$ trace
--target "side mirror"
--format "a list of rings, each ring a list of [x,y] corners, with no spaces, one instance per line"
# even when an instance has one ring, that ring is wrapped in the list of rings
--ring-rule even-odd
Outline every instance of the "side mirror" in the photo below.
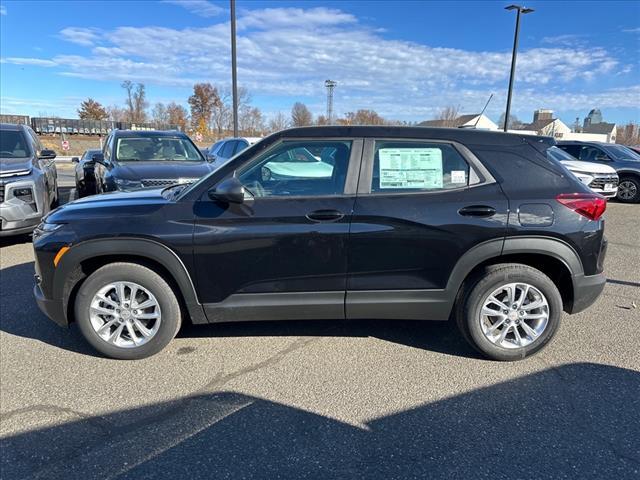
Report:
[[[102,164],[102,165],[107,166],[102,153],[97,153],[99,154],[93,154],[91,160],[93,161],[91,162]]]
[[[55,159],[56,157],[56,152],[52,150],[48,149],[42,149],[38,157],[40,159]]]
[[[71,161],[74,163],[79,163],[79,158],[77,157],[72,157]]]
[[[244,202],[245,193],[245,189],[235,175],[219,183],[216,188],[209,190],[208,194],[210,199],[227,203],[233,203],[240,204]]]

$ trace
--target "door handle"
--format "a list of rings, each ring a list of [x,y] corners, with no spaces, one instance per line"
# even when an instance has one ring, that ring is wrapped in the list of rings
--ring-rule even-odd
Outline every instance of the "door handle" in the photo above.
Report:
[[[332,222],[337,221],[343,218],[344,214],[336,210],[317,210],[306,215],[306,218],[314,222]]]
[[[495,208],[489,206],[483,205],[471,205],[473,206],[462,207],[458,212],[461,216],[484,217],[489,217],[494,216],[496,212]]]

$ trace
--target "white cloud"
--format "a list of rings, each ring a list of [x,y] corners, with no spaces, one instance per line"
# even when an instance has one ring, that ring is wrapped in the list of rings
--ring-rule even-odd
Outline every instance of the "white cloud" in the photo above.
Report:
[[[180,6],[192,13],[199,16],[207,18],[217,16],[222,13],[224,9],[206,0],[164,0],[162,3],[172,4]]]
[[[100,36],[97,30],[92,28],[74,27],[68,27],[63,29],[60,33],[61,38],[67,41],[83,46],[90,46],[94,45]]]
[[[640,27],[636,27],[638,28],[623,29],[622,31],[626,33],[640,33]]]
[[[480,110],[491,92],[497,94],[492,107],[499,111],[504,107],[497,102],[506,92],[511,58],[511,51],[476,51],[451,48],[436,48],[414,42],[385,38],[382,33],[363,25],[352,15],[335,8],[277,8],[241,11],[238,18],[238,71],[240,83],[257,96],[275,96],[291,102],[306,97],[321,106],[324,95],[324,80],[330,78],[338,81],[336,105],[339,112],[371,107],[384,115],[396,118],[426,118],[448,104],[460,104],[466,112]],[[85,53],[55,56],[49,60],[30,59],[45,66],[58,66],[62,75],[101,81],[120,81],[128,79],[154,85],[189,87],[196,81],[208,81],[224,86],[230,82],[229,24],[226,19],[205,27],[180,29],[152,26],[142,27],[121,27],[106,31],[89,28],[68,27],[60,33],[65,38],[88,49]],[[614,77],[626,68],[605,49],[596,47],[564,46],[547,36],[546,47],[524,50],[518,55],[516,100],[528,109],[547,105],[558,110],[572,99],[594,105],[594,94],[571,94],[582,89],[593,90],[597,81]],[[638,106],[637,98],[617,92],[604,91],[601,105]],[[8,63],[19,63],[14,59],[4,59]]]
[[[5,6],[4,5],[0,5],[0,16],[6,16],[7,14],[7,10]]]
[[[34,58],[22,57],[6,57],[1,60],[1,63],[13,64],[18,65],[29,65],[43,67],[53,67],[58,65],[55,61],[47,59]]]

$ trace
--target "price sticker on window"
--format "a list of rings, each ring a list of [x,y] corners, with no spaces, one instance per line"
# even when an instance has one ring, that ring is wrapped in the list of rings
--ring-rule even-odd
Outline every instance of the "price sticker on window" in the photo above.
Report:
[[[443,172],[442,151],[438,148],[383,148],[378,151],[379,159],[379,167],[380,189],[431,189],[443,187]]]

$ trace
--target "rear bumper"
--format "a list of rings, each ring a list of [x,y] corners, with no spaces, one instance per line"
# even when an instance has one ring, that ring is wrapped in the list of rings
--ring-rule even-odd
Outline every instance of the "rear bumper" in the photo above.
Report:
[[[60,326],[64,327],[68,327],[68,322],[61,301],[46,299],[40,287],[37,283],[34,287],[34,295],[39,308],[47,317]]]
[[[596,301],[602,292],[606,283],[606,277],[604,273],[594,275],[589,276],[581,275],[577,275],[573,277],[573,299],[574,297],[573,304],[567,313],[573,314],[578,313],[586,309]]]

